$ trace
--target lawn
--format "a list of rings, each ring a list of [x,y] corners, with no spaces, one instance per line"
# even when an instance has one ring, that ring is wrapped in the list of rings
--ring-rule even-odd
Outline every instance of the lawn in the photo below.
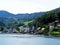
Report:
[[[22,22],[26,25],[27,25],[31,22],[25,21],[27,22]]]

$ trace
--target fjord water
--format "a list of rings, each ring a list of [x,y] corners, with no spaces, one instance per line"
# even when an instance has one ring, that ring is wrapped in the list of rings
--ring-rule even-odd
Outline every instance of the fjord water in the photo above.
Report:
[[[38,35],[34,35],[22,34],[17,34],[19,35],[15,34],[0,34],[0,45],[60,45],[60,40],[56,38],[52,38],[42,37]]]

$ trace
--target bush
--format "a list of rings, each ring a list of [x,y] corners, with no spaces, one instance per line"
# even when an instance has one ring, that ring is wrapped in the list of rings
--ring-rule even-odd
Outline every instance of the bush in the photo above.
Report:
[[[54,31],[50,33],[52,34],[50,35],[59,36],[60,36],[60,32],[56,32]]]

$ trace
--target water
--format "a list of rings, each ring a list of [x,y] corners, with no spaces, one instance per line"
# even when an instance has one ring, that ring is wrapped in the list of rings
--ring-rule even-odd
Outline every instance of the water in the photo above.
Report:
[[[60,39],[56,38],[49,38],[36,35],[32,35],[24,34],[18,35],[20,34],[16,35],[18,34],[0,34],[0,45],[60,45]]]

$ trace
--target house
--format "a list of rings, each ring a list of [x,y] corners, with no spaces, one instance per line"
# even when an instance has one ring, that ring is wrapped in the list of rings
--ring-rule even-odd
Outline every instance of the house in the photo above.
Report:
[[[29,27],[27,26],[28,27],[24,27],[24,32],[28,33],[29,31]]]
[[[29,32],[32,33],[34,33],[35,27],[34,26],[30,26],[29,28]]]
[[[55,23],[58,23],[59,21],[60,20],[55,20]]]
[[[56,26],[59,21],[60,20],[56,20],[53,22],[49,23],[49,29],[52,30],[53,30],[55,26]]]
[[[37,30],[41,30],[41,27],[38,27]]]
[[[41,28],[42,31],[46,29],[45,28]]]
[[[17,32],[15,33],[19,32],[14,28],[8,27],[4,27],[4,28],[3,32],[6,33],[12,33]]]
[[[20,32],[24,33],[28,33],[30,29],[27,25],[26,27],[21,26],[19,27],[20,31]]]
[[[5,27],[4,26],[4,30],[1,32],[5,33],[8,33],[9,30]]]
[[[19,31],[17,31],[14,27],[12,31],[14,33],[19,33]]]
[[[59,27],[60,27],[60,25],[56,25]]]
[[[20,32],[24,32],[24,27],[22,26],[19,27],[20,31]]]
[[[49,23],[49,30],[53,30],[54,28],[55,22],[51,22],[53,23]]]

